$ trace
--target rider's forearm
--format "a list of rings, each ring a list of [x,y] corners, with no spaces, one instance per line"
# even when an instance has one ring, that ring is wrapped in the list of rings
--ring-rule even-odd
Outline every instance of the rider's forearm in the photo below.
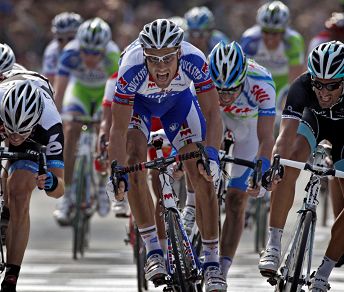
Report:
[[[127,130],[123,131],[113,127],[110,129],[109,144],[108,149],[109,161],[117,160],[117,161],[119,165],[124,165],[126,162],[127,153],[126,152]]]
[[[223,128],[222,119],[221,121],[220,113],[216,111],[217,112],[212,112],[212,113],[205,117],[207,126],[206,133],[206,139],[205,141],[207,146],[212,146],[216,148],[216,149],[220,149],[221,141],[222,140]]]

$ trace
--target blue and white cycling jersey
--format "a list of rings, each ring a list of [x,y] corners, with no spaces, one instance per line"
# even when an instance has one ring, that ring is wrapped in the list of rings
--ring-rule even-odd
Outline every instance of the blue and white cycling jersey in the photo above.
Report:
[[[203,140],[205,136],[205,121],[200,109],[198,102],[190,87],[192,81],[197,93],[202,93],[213,89],[214,85],[210,77],[208,66],[205,56],[201,51],[189,43],[182,41],[181,48],[181,55],[179,61],[179,66],[175,76],[167,88],[159,88],[150,76],[144,59],[142,47],[137,43],[131,46],[129,46],[122,58],[117,81],[114,102],[120,104],[134,106],[133,110],[131,128],[138,128],[142,130],[148,139],[151,120],[152,116],[160,118],[165,130],[167,136],[175,148],[179,149],[185,144]]]

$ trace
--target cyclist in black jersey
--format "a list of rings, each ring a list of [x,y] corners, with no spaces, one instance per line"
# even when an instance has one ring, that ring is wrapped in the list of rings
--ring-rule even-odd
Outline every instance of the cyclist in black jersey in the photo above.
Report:
[[[280,132],[273,150],[273,154],[278,153],[283,158],[306,162],[311,152],[321,140],[326,139],[332,143],[332,158],[336,169],[344,170],[344,136],[340,134],[344,131],[344,102],[343,98],[344,86],[344,44],[338,41],[334,41],[321,44],[312,50],[308,58],[308,72],[302,74],[291,85],[282,117]],[[259,264],[260,271],[275,273],[279,265],[281,249],[281,238],[288,213],[293,203],[295,183],[300,171],[292,168],[286,168],[283,181],[279,179],[274,182],[280,182],[277,186],[273,186],[271,201],[271,209],[269,229],[269,239],[265,250],[262,254]],[[324,292],[329,290],[328,278],[334,266],[344,252],[344,212],[337,217],[332,229],[332,236],[322,262],[311,282],[310,290]],[[344,205],[344,196],[343,191],[344,183],[343,179],[335,179],[333,183],[339,186],[336,190],[340,192],[342,199],[341,210]]]
[[[47,174],[38,175],[38,165],[36,161],[26,160],[10,161],[6,189],[7,200],[6,204],[10,212],[10,217],[6,237],[6,273],[1,285],[1,292],[15,292],[18,277],[29,237],[29,207],[31,195],[37,186],[45,191],[48,196],[55,198],[61,197],[64,192],[63,136],[61,119],[57,111],[53,97],[53,91],[47,79],[37,73],[29,71],[19,71],[13,70],[5,74],[5,78],[0,84],[0,115],[2,126],[2,132],[8,143],[10,151],[21,152],[28,150],[35,150],[39,144],[46,145],[47,169]]]

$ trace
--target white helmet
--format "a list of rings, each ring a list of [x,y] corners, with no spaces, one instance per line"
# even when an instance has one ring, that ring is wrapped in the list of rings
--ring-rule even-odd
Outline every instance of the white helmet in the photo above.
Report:
[[[171,48],[180,46],[180,45],[183,40],[184,36],[184,32],[182,28],[181,28],[173,22],[167,19],[158,19],[145,25],[139,35],[139,40],[141,45],[144,49],[149,48],[159,49],[164,48]]]
[[[332,41],[330,42],[322,43],[313,49],[309,55],[307,67],[308,67],[308,72],[314,77],[322,79],[333,79],[344,78],[344,43],[337,41]]]
[[[57,15],[56,15],[52,21],[52,27],[51,29],[54,34],[63,34],[67,33],[72,32],[76,33],[79,27],[82,22],[82,17],[78,14],[71,12],[64,12]]]
[[[274,2],[269,2],[260,7],[258,10],[256,19],[258,24],[263,28],[275,30],[284,30],[287,28],[289,19],[289,9],[285,4],[280,1],[272,1]]]
[[[0,116],[6,128],[13,133],[25,133],[31,131],[34,126],[36,126],[40,119],[44,108],[44,103],[43,98],[45,94],[43,89],[37,86],[31,80],[21,80],[23,81],[16,82],[5,92],[0,105]]]
[[[187,31],[187,24],[185,18],[178,16],[172,16],[174,17],[170,17],[169,20],[173,22],[185,31],[186,29]]]
[[[6,44],[1,44],[0,42],[0,73],[3,73],[12,70],[13,66],[15,62],[15,56],[13,50]]]
[[[103,50],[112,38],[111,28],[105,21],[98,17],[88,20],[81,24],[78,30],[77,34],[77,38],[79,41],[81,47],[92,50]]]

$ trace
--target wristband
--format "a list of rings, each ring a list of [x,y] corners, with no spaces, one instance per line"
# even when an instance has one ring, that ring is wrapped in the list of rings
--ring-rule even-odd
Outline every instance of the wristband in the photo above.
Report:
[[[270,160],[263,156],[262,156],[257,159],[260,159],[262,162],[262,174],[264,174],[270,167]]]
[[[211,146],[206,146],[205,149],[208,156],[209,160],[212,160],[215,161],[218,165],[219,163],[218,151],[215,147]]]
[[[57,188],[58,184],[58,180],[55,174],[51,172],[49,172],[46,174],[47,176],[45,180],[45,183],[44,190],[50,192],[54,191]]]

